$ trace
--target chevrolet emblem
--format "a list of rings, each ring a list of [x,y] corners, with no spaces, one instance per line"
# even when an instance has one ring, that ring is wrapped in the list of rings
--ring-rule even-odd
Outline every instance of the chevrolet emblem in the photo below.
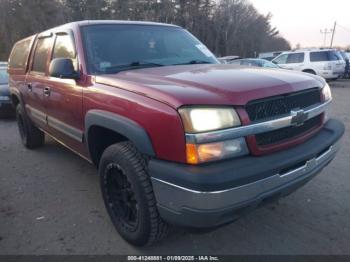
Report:
[[[304,123],[308,118],[308,113],[307,113],[303,110],[296,110],[298,111],[292,110],[291,113],[292,116],[291,123],[294,126],[300,126],[304,124]]]

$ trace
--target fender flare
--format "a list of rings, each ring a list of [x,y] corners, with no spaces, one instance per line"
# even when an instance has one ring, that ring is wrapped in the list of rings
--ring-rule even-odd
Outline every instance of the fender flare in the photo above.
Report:
[[[85,116],[85,140],[90,153],[89,142],[89,129],[93,126],[97,126],[105,128],[110,130],[116,132],[125,137],[132,142],[133,142],[137,149],[142,153],[149,156],[154,157],[155,155],[151,141],[146,131],[140,125],[133,121],[123,116],[113,113],[107,111],[99,110],[89,110]]]

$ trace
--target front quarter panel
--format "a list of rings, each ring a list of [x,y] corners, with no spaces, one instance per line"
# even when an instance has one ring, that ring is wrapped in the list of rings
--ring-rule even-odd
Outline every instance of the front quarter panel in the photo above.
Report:
[[[100,110],[109,112],[131,120],[144,129],[151,141],[155,155],[159,159],[178,162],[185,162],[185,141],[184,132],[181,120],[176,110],[165,104],[147,97],[125,90],[115,87],[99,84],[95,84],[84,89],[84,108],[85,116],[89,111],[96,110]]]

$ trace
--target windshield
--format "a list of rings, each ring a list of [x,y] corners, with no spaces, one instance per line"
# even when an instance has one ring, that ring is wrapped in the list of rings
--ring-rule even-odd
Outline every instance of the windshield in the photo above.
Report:
[[[7,68],[1,69],[0,67],[0,84],[7,84],[8,82],[8,75],[6,69]]]
[[[89,72],[98,74],[109,73],[116,73],[120,71],[149,67],[187,64],[218,63],[218,61],[212,53],[198,40],[185,30],[176,27],[166,26],[140,25],[131,25],[119,24],[117,25],[92,25],[83,27],[82,30],[88,67]]]

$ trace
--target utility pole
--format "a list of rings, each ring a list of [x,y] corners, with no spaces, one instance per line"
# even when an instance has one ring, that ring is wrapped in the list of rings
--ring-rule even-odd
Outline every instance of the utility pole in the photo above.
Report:
[[[332,29],[330,29],[330,30],[326,28],[327,29],[321,30],[320,29],[320,33],[323,34],[324,34],[324,40],[323,47],[326,47],[326,43],[327,35],[332,33]]]
[[[337,23],[335,20],[334,26],[332,32],[332,36],[331,41],[330,48],[332,48],[333,44],[334,37],[336,29]]]

